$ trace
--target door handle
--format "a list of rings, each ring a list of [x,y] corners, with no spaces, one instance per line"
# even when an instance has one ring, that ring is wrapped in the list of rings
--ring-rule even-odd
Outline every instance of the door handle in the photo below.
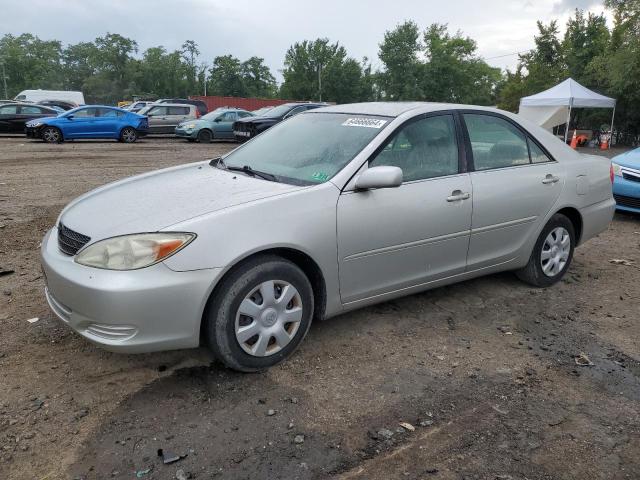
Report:
[[[542,181],[543,184],[551,184],[556,183],[559,181],[559,177],[554,176],[550,174],[547,174],[545,178]]]
[[[470,193],[466,192],[462,192],[461,190],[454,190],[451,195],[446,198],[447,202],[453,202],[458,201],[465,200],[470,198]]]

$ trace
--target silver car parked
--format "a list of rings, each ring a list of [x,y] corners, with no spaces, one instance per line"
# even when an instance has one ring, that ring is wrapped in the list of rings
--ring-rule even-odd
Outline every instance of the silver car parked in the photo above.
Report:
[[[510,113],[482,107],[420,103],[370,103],[326,107],[298,115],[274,127],[220,159],[184,165],[126,179],[89,192],[69,204],[42,242],[42,261],[47,282],[46,296],[53,311],[80,335],[113,351],[142,352],[208,345],[223,363],[240,371],[255,371],[274,365],[289,356],[301,342],[312,323],[360,307],[498,271],[514,270],[522,280],[542,288],[557,282],[568,269],[575,247],[606,229],[614,213],[609,160],[577,154],[546,131]]]

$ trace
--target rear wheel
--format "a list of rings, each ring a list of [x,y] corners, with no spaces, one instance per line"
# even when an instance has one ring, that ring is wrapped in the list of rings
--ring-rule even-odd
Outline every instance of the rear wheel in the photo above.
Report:
[[[120,141],[126,143],[133,143],[136,141],[138,137],[137,132],[135,129],[130,127],[125,127],[121,132],[120,137]]]
[[[45,127],[42,131],[41,136],[44,142],[51,143],[61,143],[63,139],[62,133],[58,128],[54,127]]]
[[[204,319],[204,337],[218,359],[232,369],[247,372],[259,371],[277,364],[292,354],[304,338],[311,324],[314,307],[313,291],[310,282],[303,272],[292,262],[276,256],[261,256],[251,260],[237,268],[224,278],[210,301]]]
[[[572,259],[575,246],[575,232],[572,222],[565,216],[561,214],[556,214],[546,224],[537,240],[528,263],[524,268],[516,272],[520,279],[532,285],[539,287],[546,287],[552,285],[561,279],[569,267]]]
[[[198,132],[197,138],[198,142],[203,143],[210,143],[213,137],[212,132],[208,130],[204,129],[203,129]]]

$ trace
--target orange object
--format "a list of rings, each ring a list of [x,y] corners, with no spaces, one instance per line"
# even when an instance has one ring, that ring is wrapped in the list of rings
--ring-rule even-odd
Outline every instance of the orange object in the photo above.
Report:
[[[575,129],[574,130],[574,131],[570,145],[571,148],[576,149],[577,147],[577,133]]]
[[[609,144],[608,139],[605,138],[605,139],[601,141],[600,145],[600,149],[602,150],[606,150],[609,148]]]

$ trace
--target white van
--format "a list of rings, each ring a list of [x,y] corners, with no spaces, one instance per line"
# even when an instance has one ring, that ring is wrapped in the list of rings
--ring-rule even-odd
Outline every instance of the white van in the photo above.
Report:
[[[14,100],[19,101],[38,102],[46,100],[54,100],[72,102],[78,105],[84,105],[85,103],[83,93],[79,91],[65,91],[43,90],[40,89],[36,90],[24,90],[14,97]]]

